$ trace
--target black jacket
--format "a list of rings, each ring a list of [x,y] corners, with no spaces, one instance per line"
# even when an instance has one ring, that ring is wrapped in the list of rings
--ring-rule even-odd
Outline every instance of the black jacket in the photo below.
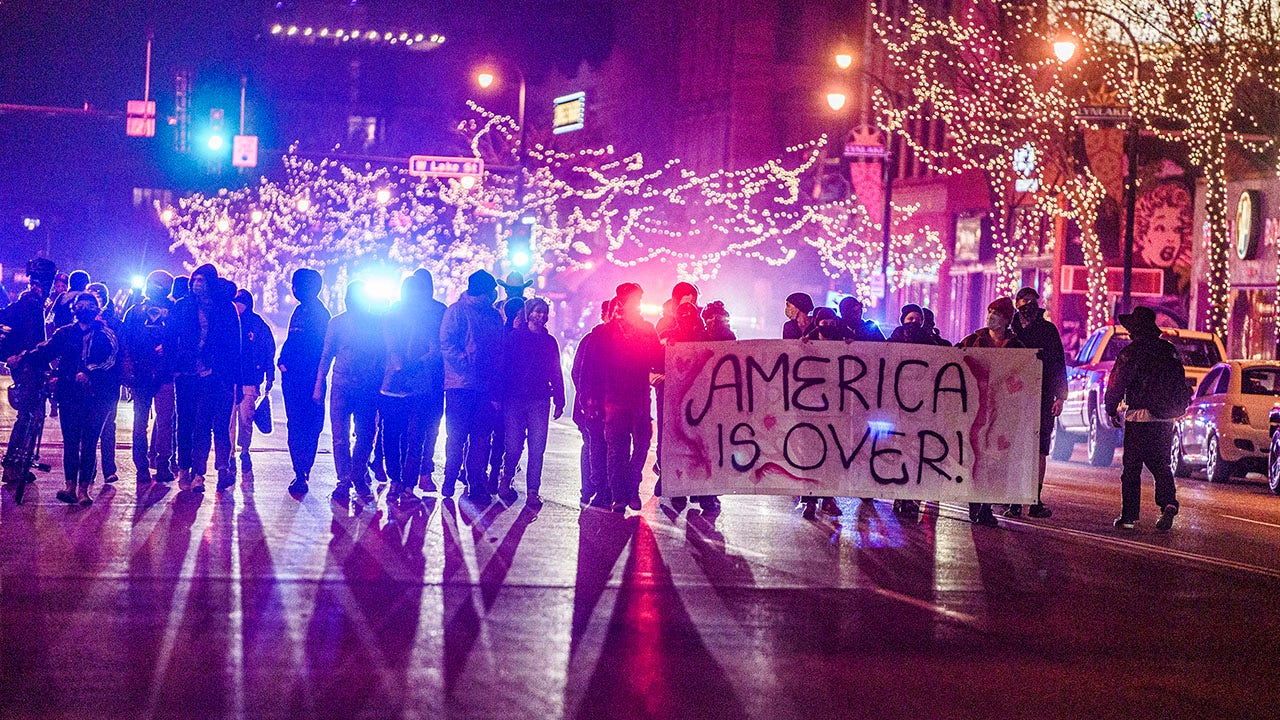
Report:
[[[54,366],[55,394],[60,402],[99,399],[104,401],[118,399],[118,378],[114,372],[118,354],[117,339],[100,320],[94,320],[86,329],[75,323],[58,328],[49,339],[21,354],[18,361],[20,365],[30,364],[41,369]],[[77,383],[78,373],[85,373],[89,379],[87,386]]]
[[[180,374],[212,374],[233,384],[238,379],[241,369],[241,335],[239,318],[231,299],[216,291],[211,291],[207,304],[203,305],[197,296],[189,295],[176,302],[172,315],[172,331],[175,371]],[[202,329],[200,316],[203,310],[207,320],[207,328]]]
[[[297,379],[305,385],[309,392],[315,381],[323,350],[326,333],[331,316],[327,308],[316,298],[311,298],[301,302],[291,315],[287,337],[281,349],[277,363],[280,367],[283,375]]]
[[[905,324],[895,328],[888,339],[889,342],[930,345],[940,345],[938,336],[931,330],[920,324]]]
[[[173,381],[172,342],[170,335],[170,320],[173,304],[167,297],[157,302],[148,298],[130,308],[125,316],[120,335],[122,376],[123,382],[128,387],[154,391],[162,385]]]
[[[1067,386],[1065,353],[1058,330],[1055,325],[1044,318],[1044,309],[1038,309],[1037,314],[1031,322],[1025,324],[1020,313],[1015,316],[1011,327],[1018,339],[1025,347],[1038,350],[1038,355],[1043,363],[1042,388],[1042,412],[1050,412],[1053,400],[1065,400],[1067,396]]]
[[[1115,415],[1122,400],[1126,402],[1130,411],[1152,409],[1153,394],[1146,379],[1154,376],[1150,369],[1156,361],[1172,357],[1181,364],[1173,345],[1158,335],[1143,335],[1137,337],[1119,353],[1108,377],[1105,399],[1107,414]]]
[[[275,341],[270,328],[260,316],[251,310],[247,310],[239,316],[241,336],[241,368],[238,383],[245,386],[260,386],[265,379],[274,382],[275,376],[274,364],[276,348]]]
[[[856,322],[848,322],[842,320],[842,325],[848,338],[855,341],[873,341],[877,342],[887,340],[879,327],[874,321],[868,320],[863,320]]]
[[[566,401],[558,341],[546,331],[534,332],[526,327],[520,327],[507,334],[504,339],[503,366],[501,393],[505,399],[524,400],[541,400],[550,397],[555,407],[563,408]]]
[[[599,362],[588,371],[597,374],[601,398],[605,405],[648,408],[651,397],[649,374],[661,368],[663,350],[653,325],[641,319],[628,320],[619,318],[610,321],[591,334],[600,333],[594,341],[593,355]]]
[[[382,388],[382,394],[395,397],[418,395],[440,396],[443,392],[444,378],[444,362],[441,348],[440,331],[446,306],[433,298],[426,298],[417,305],[404,300],[394,306],[384,319],[387,349],[386,368]]]
[[[22,293],[16,301],[0,310],[0,325],[7,327],[8,331],[0,331],[0,363],[12,356],[33,348],[47,338],[44,317],[44,300],[29,288]]]

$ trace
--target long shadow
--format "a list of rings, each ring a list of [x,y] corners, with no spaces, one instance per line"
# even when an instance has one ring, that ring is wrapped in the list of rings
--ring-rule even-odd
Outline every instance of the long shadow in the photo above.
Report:
[[[901,517],[861,502],[857,515],[859,542],[854,554],[856,567],[873,586],[873,592],[836,593],[825,603],[829,617],[844,631],[814,639],[829,650],[868,649],[921,649],[934,646],[938,616],[925,608],[912,605],[909,599],[930,603],[934,601],[936,541],[938,511],[936,503],[924,504],[921,514],[914,517]],[[847,613],[857,620],[839,622],[839,618]],[[855,603],[854,608],[847,607],[849,602]]]
[[[618,560],[636,532],[639,519],[633,518],[626,519],[611,512],[588,508],[579,514],[579,535],[573,611],[571,629],[570,658],[574,655],[613,573]]]
[[[745,608],[740,601],[755,589],[755,579],[749,562],[745,557],[727,552],[724,535],[715,528],[715,515],[705,514],[698,510],[690,510],[686,516],[686,531],[685,536],[695,562],[706,576],[715,592],[726,601],[726,606],[736,611]]]
[[[501,542],[481,570],[479,581],[483,605],[486,611],[491,610],[494,604],[513,563],[516,551],[528,526],[537,518],[538,512],[526,505],[521,511],[508,529]]]
[[[657,718],[743,718],[747,713],[729,678],[703,642],[697,627],[684,607],[669,570],[661,556],[655,536],[644,520],[639,518],[616,605],[603,648],[575,715],[584,719],[614,716]]]
[[[134,510],[131,521],[133,525],[137,525],[151,508],[155,506],[171,492],[171,483],[162,483],[156,482],[154,483],[137,485]]]
[[[443,538],[442,617],[443,629],[443,672],[446,697],[451,698],[457,688],[481,627],[481,618],[474,599],[474,583],[467,565],[461,542],[461,532],[455,512],[455,506],[452,500],[445,498],[441,515]]]
[[[437,500],[428,496],[420,503],[404,507],[394,507],[388,510],[388,521],[381,530],[384,576],[379,582],[384,586],[379,594],[384,604],[366,608],[366,615],[374,625],[373,630],[381,656],[385,687],[381,702],[388,714],[398,714],[405,711],[409,693],[405,692],[410,686],[408,671],[420,620],[426,562],[424,554],[425,539]]]

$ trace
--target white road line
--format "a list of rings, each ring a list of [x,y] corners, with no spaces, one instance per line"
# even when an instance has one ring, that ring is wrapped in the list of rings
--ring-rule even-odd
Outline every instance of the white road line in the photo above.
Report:
[[[1237,516],[1229,515],[1219,515],[1224,518],[1236,520],[1243,522],[1276,528],[1280,528],[1280,524],[1272,523],[1250,519]]]

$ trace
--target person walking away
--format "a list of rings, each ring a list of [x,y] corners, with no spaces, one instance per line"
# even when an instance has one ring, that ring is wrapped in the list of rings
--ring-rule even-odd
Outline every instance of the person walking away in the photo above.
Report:
[[[230,443],[228,434],[233,396],[233,387],[240,369],[240,326],[231,297],[213,265],[205,263],[192,272],[190,293],[176,304],[173,311],[173,330],[176,379],[178,454],[180,480],[189,481],[192,493],[203,494],[210,449],[216,446],[215,468],[218,472],[218,490],[226,489],[234,484],[234,474],[230,474]]]
[[[345,310],[329,322],[313,389],[312,400],[322,407],[326,392],[326,379],[332,366],[333,371],[329,402],[330,423],[337,484],[331,496],[334,501],[347,502],[353,489],[361,502],[370,502],[374,498],[369,467],[375,438],[379,389],[384,379],[387,350],[381,319],[373,310],[366,295],[366,285],[361,281],[354,281],[346,287]]]
[[[1060,335],[1056,326],[1045,318],[1045,311],[1039,307],[1040,294],[1033,288],[1024,286],[1015,296],[1016,315],[1012,324],[1012,330],[1026,348],[1037,349],[1042,365],[1040,436],[1037,502],[1029,508],[1028,513],[1033,518],[1049,518],[1053,512],[1043,503],[1042,494],[1048,456],[1051,448],[1053,429],[1067,396],[1066,357]],[[1021,517],[1022,505],[1009,505],[1005,514],[1009,517]]]
[[[249,290],[242,288],[235,292],[233,303],[240,319],[242,353],[240,374],[235,389],[235,400],[229,430],[233,445],[239,446],[240,471],[246,475],[252,472],[253,467],[250,452],[254,423],[254,416],[259,398],[265,394],[269,395],[275,383],[275,364],[276,344],[270,328],[262,317],[253,310],[254,298]]]
[[[534,297],[527,301],[521,311],[523,321],[506,337],[503,355],[504,434],[505,450],[502,475],[499,482],[498,496],[510,505],[517,495],[511,486],[526,443],[528,448],[528,464],[526,470],[526,504],[535,507],[542,505],[540,493],[543,462],[549,427],[548,413],[550,409],[554,420],[562,417],[565,404],[564,382],[558,342],[546,329],[550,311],[548,303],[542,298]]]
[[[55,264],[44,258],[35,258],[27,263],[28,286],[14,302],[0,311],[0,357],[12,370],[18,355],[35,347],[46,340],[45,306],[57,275]],[[36,442],[44,426],[45,408],[42,394],[34,394],[40,399],[22,407],[15,406],[17,414],[10,432],[3,460],[3,482],[8,483],[15,482],[29,471],[36,451]]]
[[[603,401],[608,473],[614,512],[624,513],[628,507],[637,511],[641,508],[639,488],[653,433],[651,411],[651,376],[660,365],[662,349],[653,325],[641,318],[640,307],[643,291],[637,283],[623,283],[616,288],[614,317],[605,327],[599,342],[603,383]]]
[[[962,348],[1023,348],[1024,346],[1009,328],[1015,314],[1013,302],[1007,297],[1001,297],[989,304],[986,326],[965,337],[956,346]],[[969,503],[969,515],[971,522],[989,527],[998,527],[998,522],[993,513],[991,503]]]
[[[162,270],[156,270],[147,276],[143,300],[128,310],[122,324],[120,343],[123,382],[132,392],[134,411],[132,439],[132,455],[138,484],[152,482],[151,469],[155,470],[154,481],[170,483],[174,476],[175,403],[172,349],[169,325],[173,304],[169,297],[174,277]],[[155,415],[154,425],[150,421],[153,408]]]
[[[886,339],[878,325],[872,320],[863,318],[864,306],[861,300],[856,297],[850,296],[842,299],[839,306],[841,321],[849,338],[854,341],[863,341],[882,342]]]
[[[104,483],[110,484],[118,481],[118,468],[116,460],[116,450],[117,416],[122,377],[120,364],[118,360],[104,375],[105,381],[113,385],[116,402],[109,403],[99,439],[99,447],[101,455],[101,465]],[[118,349],[123,324],[117,315],[108,288],[104,283],[94,282],[87,286],[86,291],[94,295],[100,306],[99,319],[116,340]]]
[[[58,499],[69,504],[89,505],[93,502],[88,493],[96,473],[95,453],[109,404],[118,401],[118,386],[111,374],[117,361],[118,351],[116,340],[99,318],[100,307],[93,293],[78,292],[70,305],[74,322],[60,328],[47,340],[18,356],[12,364],[17,367],[27,366],[41,371],[54,367],[56,401],[61,407],[59,418],[63,439],[65,489],[55,493]]]
[[[307,493],[310,474],[314,464],[324,420],[323,407],[316,404],[312,398],[328,326],[331,319],[329,311],[318,298],[323,285],[320,273],[308,268],[300,268],[291,277],[292,294],[299,303],[291,315],[287,336],[277,360],[287,420],[287,440],[294,477],[287,491],[296,497]]]
[[[583,437],[580,458],[580,504],[609,509],[612,503],[608,482],[607,453],[604,434],[603,401],[603,379],[599,371],[602,365],[598,349],[601,336],[614,311],[613,301],[609,300],[602,303],[599,323],[580,340],[573,361],[571,376],[575,389],[573,419]]]
[[[491,439],[498,416],[495,386],[501,362],[503,319],[493,305],[497,296],[497,281],[488,271],[478,270],[468,277],[466,292],[445,311],[441,327],[441,346],[445,370],[446,464],[441,492],[444,497],[452,497],[464,462],[469,483],[469,499],[478,507],[487,506],[490,500],[485,475]]]
[[[1185,412],[1191,393],[1185,379],[1184,369],[1173,345],[1162,338],[1162,332],[1156,324],[1154,310],[1138,305],[1131,313],[1119,315],[1118,322],[1129,331],[1133,341],[1120,352],[1108,377],[1105,399],[1106,410],[1115,424],[1120,425],[1119,406],[1122,400],[1126,405],[1123,421],[1122,511],[1113,524],[1117,529],[1133,529],[1140,514],[1141,472],[1144,464],[1155,479],[1155,501],[1162,514],[1154,527],[1161,531],[1170,530],[1179,509],[1174,478],[1169,460],[1173,439],[1173,421]]]
[[[789,295],[785,300],[784,311],[787,321],[783,327],[782,335],[783,339],[801,339],[813,323],[809,314],[813,312],[814,304],[809,295],[805,293],[797,292]]]

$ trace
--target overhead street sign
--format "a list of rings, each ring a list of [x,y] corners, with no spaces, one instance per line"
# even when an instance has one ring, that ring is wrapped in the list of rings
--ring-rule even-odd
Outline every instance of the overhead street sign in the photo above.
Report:
[[[484,162],[481,158],[414,155],[409,158],[409,174],[420,177],[453,178],[473,177],[478,179],[482,176],[484,169]]]
[[[888,153],[883,133],[880,129],[865,124],[850,131],[847,137],[843,150],[843,157],[848,158],[858,158],[881,159],[887,157]]]
[[[1133,118],[1130,107],[1123,105],[1083,105],[1076,111],[1075,116],[1078,121],[1099,122],[1130,122]]]
[[[584,128],[585,110],[585,92],[579,92],[555,98],[553,102],[553,134],[560,134],[578,130]]]

